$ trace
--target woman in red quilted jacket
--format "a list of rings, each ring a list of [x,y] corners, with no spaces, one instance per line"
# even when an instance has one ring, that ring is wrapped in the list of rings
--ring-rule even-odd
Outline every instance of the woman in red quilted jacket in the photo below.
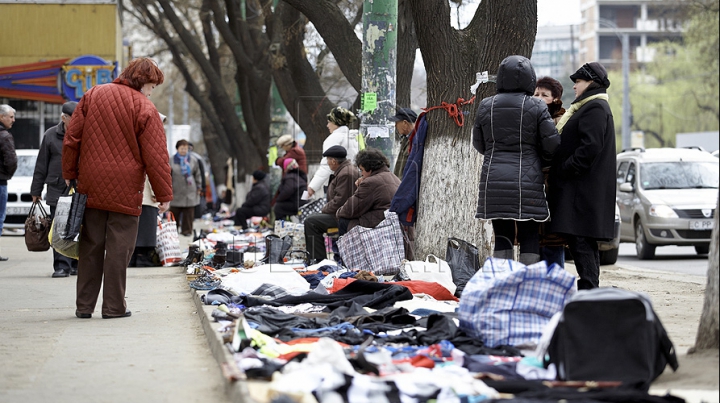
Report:
[[[165,80],[163,73],[151,59],[139,58],[131,61],[116,80],[110,83],[93,87],[81,99],[76,108],[64,139],[62,155],[63,176],[67,183],[77,180],[77,191],[88,196],[80,239],[76,305],[76,317],[85,319],[91,318],[102,286],[103,292],[102,315],[104,319],[126,317],[132,315],[125,305],[126,270],[134,248],[142,202],[146,173],[162,213],[166,211],[172,198],[172,185],[165,134],[159,113],[149,98],[154,88]]]

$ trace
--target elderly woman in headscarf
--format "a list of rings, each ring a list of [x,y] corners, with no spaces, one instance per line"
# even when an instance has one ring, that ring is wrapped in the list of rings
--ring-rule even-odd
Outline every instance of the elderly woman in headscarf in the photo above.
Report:
[[[350,130],[348,125],[357,120],[356,116],[349,110],[342,107],[334,107],[327,116],[328,121],[327,125],[330,135],[323,141],[323,153],[333,146],[338,145],[346,149],[347,153],[347,159],[353,160],[359,150],[358,140],[357,138],[358,134],[356,130]],[[323,157],[319,166],[308,186],[308,194],[312,196],[326,185],[332,172],[327,163],[327,158]]]
[[[607,89],[610,85],[606,70],[600,63],[592,62],[585,64],[571,76],[576,97],[571,106],[562,117],[557,126],[562,138],[561,146],[555,152],[549,176],[549,201],[552,219],[548,226],[550,231],[562,234],[568,242],[579,277],[578,289],[586,289],[599,287],[599,256],[597,240],[613,239],[616,190],[615,172],[616,166],[616,147],[613,117],[608,102]]]
[[[299,165],[295,159],[286,159],[283,163],[283,170],[284,174],[280,183],[275,201],[274,211],[276,219],[282,219],[287,216],[293,216],[298,214],[299,207],[307,203],[307,200],[300,199],[307,186],[307,175],[299,169]]]
[[[183,139],[176,142],[176,147],[177,153],[173,156],[171,161],[172,173],[172,181],[174,198],[170,203],[170,210],[178,221],[180,234],[186,236],[191,236],[192,234],[195,211],[195,206],[199,203],[200,195],[203,191],[201,186],[202,180],[200,170],[197,159],[191,157],[189,153],[189,142]]]

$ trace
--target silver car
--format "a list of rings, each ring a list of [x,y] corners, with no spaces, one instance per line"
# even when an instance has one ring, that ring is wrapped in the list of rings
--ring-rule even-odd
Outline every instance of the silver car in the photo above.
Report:
[[[635,242],[638,259],[654,259],[656,247],[666,245],[677,245],[694,246],[698,254],[708,254],[714,223],[713,219],[718,197],[719,167],[718,160],[709,153],[700,149],[669,148],[647,149],[640,148],[620,153],[617,157],[617,199],[621,217],[621,242]]]

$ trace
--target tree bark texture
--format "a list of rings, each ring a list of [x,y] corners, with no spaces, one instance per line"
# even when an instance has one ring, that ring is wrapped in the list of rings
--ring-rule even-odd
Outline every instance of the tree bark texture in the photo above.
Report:
[[[720,308],[719,289],[719,251],[718,239],[720,236],[720,222],[718,210],[720,209],[720,199],[719,203],[715,210],[714,221],[714,225],[709,253],[706,290],[700,321],[695,343],[694,350],[705,350],[714,349],[716,350],[720,348],[720,325],[719,312]]]
[[[471,99],[470,86],[475,83],[475,74],[486,70],[495,75],[500,62],[507,56],[517,54],[530,57],[535,37],[537,22],[537,5],[535,0],[520,0],[510,3],[498,0],[484,0],[479,6],[471,23],[464,30],[456,30],[450,24],[450,8],[447,0],[407,0],[411,7],[418,44],[423,56],[427,73],[428,107],[437,106],[444,102],[455,105],[459,98]],[[443,108],[429,111],[426,117],[429,125],[425,149],[416,228],[416,255],[421,257],[430,253],[444,256],[448,236],[454,236],[475,244],[480,250],[483,258],[490,254],[489,224],[474,219],[477,201],[482,159],[471,144],[472,128],[476,109],[481,99],[496,92],[495,84],[490,83],[479,86],[475,103],[459,107],[461,127]]]

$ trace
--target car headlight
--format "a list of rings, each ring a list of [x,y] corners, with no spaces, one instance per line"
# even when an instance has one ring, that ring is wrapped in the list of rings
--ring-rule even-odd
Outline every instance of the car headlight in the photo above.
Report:
[[[666,205],[651,205],[649,211],[649,215],[651,216],[663,218],[678,218],[678,216],[673,209]]]

